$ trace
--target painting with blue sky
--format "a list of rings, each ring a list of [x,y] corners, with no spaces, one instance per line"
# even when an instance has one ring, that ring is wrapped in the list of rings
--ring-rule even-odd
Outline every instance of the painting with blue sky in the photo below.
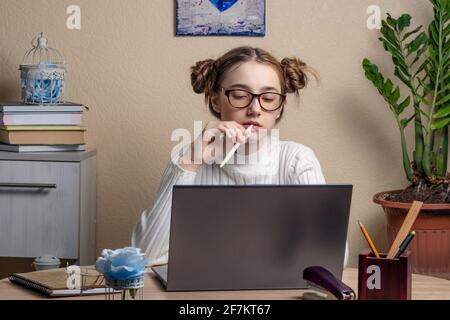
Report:
[[[252,36],[265,36],[265,0],[176,0],[176,35],[186,36],[227,35]]]

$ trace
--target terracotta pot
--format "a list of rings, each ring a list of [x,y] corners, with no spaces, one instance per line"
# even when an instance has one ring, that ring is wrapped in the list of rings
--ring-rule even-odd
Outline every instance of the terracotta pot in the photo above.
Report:
[[[450,203],[442,203],[440,204],[423,204],[421,211],[412,227],[416,232],[416,236],[412,241],[408,249],[412,251],[412,271],[416,273],[430,275],[443,278],[450,279]],[[383,196],[387,194],[393,194],[401,192],[403,190],[394,190],[375,194],[373,198],[374,202],[382,206],[387,218],[387,228],[389,245],[391,246],[412,204],[408,203],[396,202],[383,200]]]

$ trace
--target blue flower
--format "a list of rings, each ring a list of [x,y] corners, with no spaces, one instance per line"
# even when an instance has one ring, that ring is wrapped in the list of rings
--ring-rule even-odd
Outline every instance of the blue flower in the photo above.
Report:
[[[129,247],[115,250],[105,249],[102,251],[101,256],[97,259],[95,267],[96,270],[101,273],[107,278],[113,280],[126,280],[140,276],[145,272],[145,267],[148,263],[148,259],[144,255],[139,248]]]
[[[22,71],[22,97],[26,102],[37,103],[55,103],[60,102],[65,87],[64,80],[64,72],[61,71],[63,67],[57,64],[45,61],[41,61],[31,69],[25,67]]]
[[[28,88],[30,89],[25,91],[25,100],[29,102],[33,102],[37,103],[41,102],[43,103],[58,102],[60,99],[62,88],[64,85],[64,80],[50,80],[32,79],[28,79]],[[27,85],[24,82],[23,86],[26,88]]]

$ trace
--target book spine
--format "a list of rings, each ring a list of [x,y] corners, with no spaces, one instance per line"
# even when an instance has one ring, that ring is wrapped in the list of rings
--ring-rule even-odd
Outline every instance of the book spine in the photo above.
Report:
[[[55,107],[23,106],[0,106],[0,112],[5,112],[3,113],[12,112],[37,112],[35,113],[44,112],[82,112],[84,107],[80,106],[65,106]]]
[[[82,125],[82,114],[72,113],[67,114],[63,115],[57,114],[53,115],[49,113],[32,115],[27,113],[28,114],[21,115],[16,113],[14,114],[4,114],[2,118],[0,115],[0,125],[58,125]]]

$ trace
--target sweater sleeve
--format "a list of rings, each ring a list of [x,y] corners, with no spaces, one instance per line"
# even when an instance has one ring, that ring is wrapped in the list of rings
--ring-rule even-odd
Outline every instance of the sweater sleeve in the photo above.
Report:
[[[145,255],[149,260],[150,265],[166,264],[168,260],[170,219],[172,198],[172,189],[174,185],[193,184],[197,173],[192,171],[184,170],[178,165],[182,154],[179,155],[171,159],[168,164],[163,174],[157,195],[153,205],[143,211],[140,218],[135,225],[132,231],[131,240],[131,246],[140,248]]]
[[[321,169],[321,166],[313,151],[309,148],[304,146],[303,148],[295,148],[294,154],[288,168],[289,180],[292,184],[326,184],[325,179]]]
[[[292,184],[326,184],[324,176],[321,169],[321,166],[313,150],[305,146],[304,149],[297,149],[294,154],[293,159],[289,166],[289,177]],[[344,269],[348,263],[349,250],[348,245],[348,241],[346,241],[344,259]]]

